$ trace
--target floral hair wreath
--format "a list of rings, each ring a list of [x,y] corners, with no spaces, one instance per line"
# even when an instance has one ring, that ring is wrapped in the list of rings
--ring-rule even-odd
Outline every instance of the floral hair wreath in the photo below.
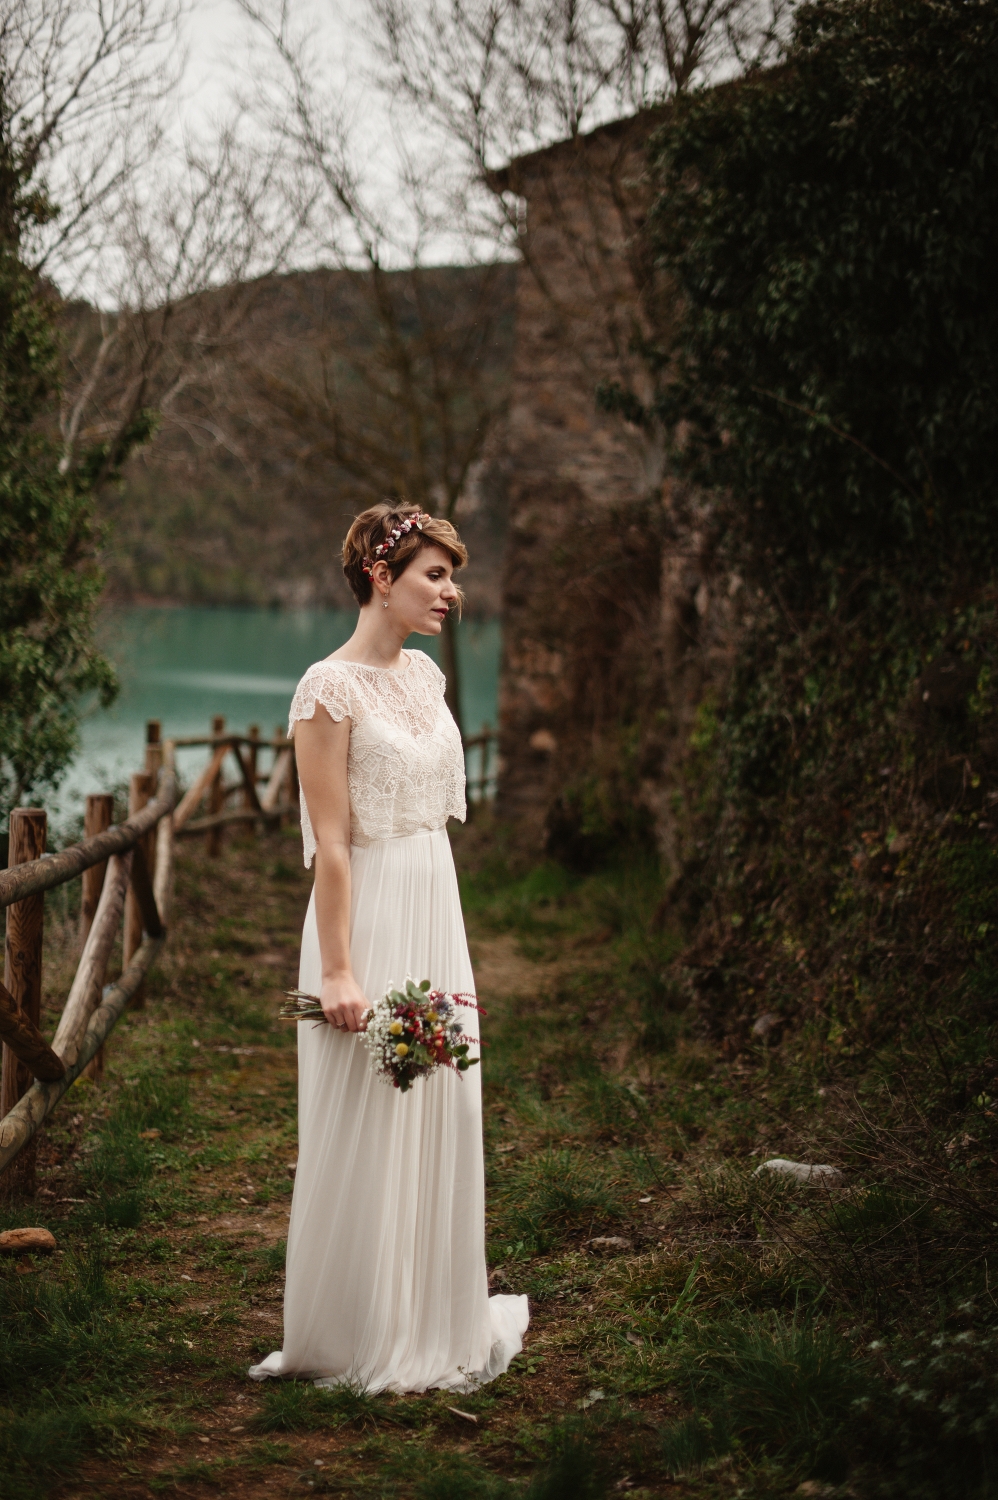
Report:
[[[372,577],[374,564],[392,550],[400,538],[409,534],[414,525],[421,532],[423,524],[431,519],[430,515],[420,512],[413,517],[409,517],[402,521],[399,526],[392,529],[387,539],[375,547],[373,558],[365,558],[362,563],[362,570],[368,577]]]

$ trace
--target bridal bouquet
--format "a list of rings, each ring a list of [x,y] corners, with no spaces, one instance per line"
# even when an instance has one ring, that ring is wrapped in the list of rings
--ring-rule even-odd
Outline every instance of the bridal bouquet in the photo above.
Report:
[[[375,1072],[405,1093],[416,1080],[443,1066],[463,1074],[480,1059],[468,1057],[469,1047],[476,1039],[463,1034],[458,1008],[480,1009],[472,997],[433,990],[428,979],[418,984],[409,977],[401,991],[392,987],[368,1012],[363,1039],[369,1051]],[[297,990],[289,991],[280,1012],[281,1019],[326,1021],[318,998]]]

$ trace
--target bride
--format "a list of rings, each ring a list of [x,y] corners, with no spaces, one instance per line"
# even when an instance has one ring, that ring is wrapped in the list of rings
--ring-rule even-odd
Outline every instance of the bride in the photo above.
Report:
[[[462,599],[452,575],[468,556],[453,525],[407,506],[383,503],[356,517],[343,544],[343,570],[360,607],[358,624],[347,644],[305,672],[289,712],[302,793],[301,813],[306,867],[315,859],[315,880],[303,931],[298,987],[319,997],[329,1024],[299,1023],[299,1153],[288,1239],[283,1348],[249,1370],[251,1377],[298,1376],[326,1385],[349,1382],[370,1391],[418,1392],[430,1388],[469,1389],[500,1374],[520,1348],[528,1320],[527,1297],[488,1295],[484,1240],[484,1193],[480,1068],[459,1074],[441,1068],[403,1094],[374,1075],[360,1033],[368,1006],[409,975],[451,992],[475,991],[445,820],[465,815],[463,751],[459,731],[444,701],[444,677],[427,654],[402,648],[409,634],[439,635],[449,611]],[[477,1014],[466,1010],[466,1030],[477,1037]]]

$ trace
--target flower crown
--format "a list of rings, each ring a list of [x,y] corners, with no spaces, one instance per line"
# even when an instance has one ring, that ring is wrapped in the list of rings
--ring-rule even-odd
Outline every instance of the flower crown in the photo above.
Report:
[[[406,518],[396,527],[392,529],[387,539],[375,547],[373,558],[365,558],[362,563],[362,570],[368,577],[372,576],[374,564],[392,550],[401,537],[408,535],[414,526],[421,531],[423,524],[431,519],[429,514],[418,512],[415,516]]]

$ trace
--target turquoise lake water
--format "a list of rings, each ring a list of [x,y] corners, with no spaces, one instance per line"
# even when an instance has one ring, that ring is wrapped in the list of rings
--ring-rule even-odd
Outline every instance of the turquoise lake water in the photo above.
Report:
[[[82,724],[82,751],[55,798],[45,799],[56,821],[77,813],[87,792],[108,790],[143,765],[146,720],[160,719],[164,737],[208,734],[213,716],[223,714],[230,729],[244,731],[254,722],[269,739],[277,724],[286,725],[291,696],[306,667],[341,646],[353,631],[357,615],[351,611],[135,607],[119,609],[105,619],[101,632],[102,646],[117,666],[123,689],[111,709],[90,711]],[[495,726],[501,637],[498,621],[468,621],[457,627],[466,735],[476,734],[484,722]],[[206,750],[192,749],[179,752],[178,767],[188,777],[204,763]],[[407,643],[438,659],[436,638],[414,637]]]

